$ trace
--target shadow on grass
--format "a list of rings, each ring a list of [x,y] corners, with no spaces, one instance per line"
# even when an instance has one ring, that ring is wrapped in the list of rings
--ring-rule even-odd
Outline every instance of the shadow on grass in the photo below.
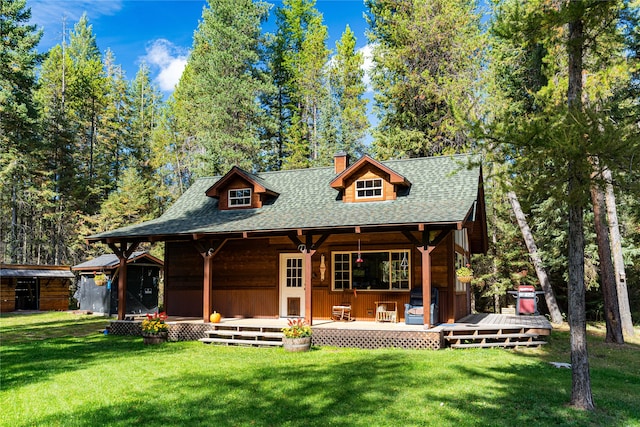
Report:
[[[491,353],[505,350],[487,350],[469,351],[462,359],[471,363],[460,363],[456,350],[451,363],[437,370],[429,360],[431,352],[418,352],[409,355],[402,351],[360,353],[355,360],[339,361],[340,352],[326,364],[318,363],[318,359],[268,350],[254,349],[265,354],[257,369],[219,369],[216,365],[216,348],[211,351],[211,365],[198,367],[190,371],[155,379],[149,383],[142,394],[122,396],[121,400],[105,405],[77,408],[72,413],[57,414],[37,420],[40,425],[54,425],[61,418],[75,421],[71,425],[88,426],[99,425],[128,426],[132,425],[313,426],[341,425],[354,426],[443,425],[470,426],[557,425],[589,426],[594,425],[631,425],[639,422],[639,408],[633,402],[640,392],[637,388],[628,398],[613,396],[594,413],[578,411],[567,407],[571,389],[571,372],[534,360],[535,356],[525,353],[516,357],[528,359],[523,363],[514,361],[503,366],[483,366],[482,360],[491,360]],[[604,383],[597,398],[602,402],[610,391]],[[629,379],[640,385],[640,378],[636,375]],[[606,370],[598,371],[596,375],[609,375]],[[408,370],[407,363],[415,369]],[[613,399],[621,399],[618,405]]]
[[[34,383],[47,381],[53,375],[108,360],[125,352],[133,353],[146,350],[140,346],[140,342],[129,337],[107,337],[94,331],[92,335],[80,337],[68,337],[52,338],[9,345],[3,343],[0,349],[0,357],[2,361],[2,369],[0,373],[0,389],[7,390],[15,386],[22,386]]]

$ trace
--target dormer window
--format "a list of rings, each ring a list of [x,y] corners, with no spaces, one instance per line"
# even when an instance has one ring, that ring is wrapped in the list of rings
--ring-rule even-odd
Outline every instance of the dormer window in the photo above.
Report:
[[[251,205],[251,188],[245,188],[241,189],[232,189],[228,191],[228,199],[229,207],[245,207]]]
[[[374,179],[364,179],[356,181],[356,199],[369,198],[376,198],[382,196],[383,184],[383,180],[378,178]]]

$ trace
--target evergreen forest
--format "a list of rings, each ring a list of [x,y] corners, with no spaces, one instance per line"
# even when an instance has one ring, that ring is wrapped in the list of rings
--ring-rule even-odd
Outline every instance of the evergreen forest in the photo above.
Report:
[[[31,24],[26,0],[0,1],[0,260],[4,263],[73,265],[110,250],[104,245],[87,246],[84,238],[95,233],[156,218],[200,176],[222,175],[235,165],[252,172],[331,165],[335,152],[345,151],[354,159],[366,153],[379,160],[473,152],[483,164],[490,245],[489,253],[472,260],[475,310],[497,312],[507,304],[506,291],[521,283],[539,286],[542,269],[556,296],[561,317],[567,315],[572,298],[585,298],[587,319],[608,320],[607,298],[624,272],[630,312],[636,323],[640,317],[640,2],[636,0],[492,0],[481,9],[474,0],[365,0],[372,68],[364,70],[365,57],[348,25],[335,46],[329,46],[327,28],[314,0],[284,0],[276,6],[255,0],[209,0],[197,25],[188,62],[176,89],[167,99],[154,83],[148,66],[142,64],[134,77],[126,76],[111,50],[102,50],[86,15],[71,25],[59,44],[43,54],[37,49],[43,31]],[[373,91],[374,126],[368,116],[367,91]],[[266,18],[276,20],[273,34],[262,31]],[[162,245],[144,247],[162,257]]]

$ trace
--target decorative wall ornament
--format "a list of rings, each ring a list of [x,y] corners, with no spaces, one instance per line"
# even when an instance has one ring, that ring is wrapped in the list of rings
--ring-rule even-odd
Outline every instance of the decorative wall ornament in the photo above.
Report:
[[[325,263],[325,256],[323,253],[321,256],[320,269],[321,277],[321,281],[324,281],[325,279],[326,266]]]

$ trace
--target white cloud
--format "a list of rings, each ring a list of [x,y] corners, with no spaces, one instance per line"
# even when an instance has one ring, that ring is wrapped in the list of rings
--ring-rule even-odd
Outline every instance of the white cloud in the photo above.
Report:
[[[162,91],[169,92],[173,91],[178,83],[187,63],[187,54],[184,50],[165,39],[157,39],[149,44],[146,49],[146,54],[142,59],[153,69],[159,69],[158,74],[155,80]]]
[[[98,1],[94,0],[28,0],[27,5],[31,10],[32,15],[31,22],[44,30],[44,34],[41,45],[46,49],[62,41],[63,18],[66,22],[66,30],[68,31],[79,20],[83,13],[86,13],[90,24],[101,16],[106,15],[114,15],[122,9],[123,5],[123,0],[118,0]]]
[[[357,50],[363,55],[363,63],[362,67],[364,71],[363,81],[365,85],[367,92],[373,92],[373,88],[371,84],[371,80],[370,73],[373,67],[373,44],[368,44],[363,47]]]

